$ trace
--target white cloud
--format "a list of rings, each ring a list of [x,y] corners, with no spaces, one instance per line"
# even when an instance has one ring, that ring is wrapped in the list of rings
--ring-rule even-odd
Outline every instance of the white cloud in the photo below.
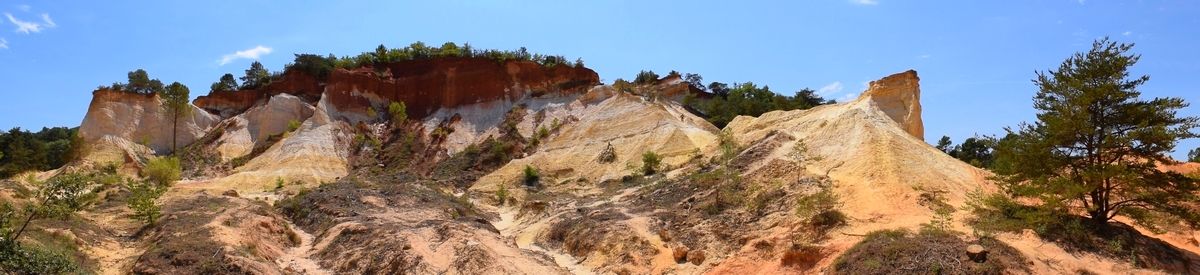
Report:
[[[232,54],[223,55],[220,61],[220,65],[224,65],[238,59],[253,59],[257,60],[260,56],[264,55],[269,54],[273,51],[272,48],[266,47],[260,45],[253,48],[236,52]]]
[[[931,57],[931,55],[929,54],[925,54],[917,56],[917,58],[922,59],[927,59]]]
[[[27,5],[18,5],[17,8],[22,11],[24,12],[28,12],[31,10],[31,6]]]
[[[0,49],[8,49],[8,43],[6,39],[2,38],[0,38]]]
[[[859,5],[876,5],[878,4],[878,0],[851,0],[852,3]]]
[[[856,92],[852,93],[848,93],[836,99],[837,102],[843,102],[841,103],[853,101],[858,98],[858,97],[860,93]]]
[[[16,32],[21,33],[29,34],[30,33],[37,33],[41,31],[43,27],[41,24],[35,22],[25,21],[16,18],[9,13],[4,13],[8,20],[17,26]]]
[[[843,90],[844,86],[840,81],[836,81],[818,89],[817,92],[818,95],[824,97],[830,97],[839,93]]]
[[[1133,32],[1131,31],[1126,31],[1121,34],[1124,36],[1129,36],[1133,34]]]
[[[46,27],[52,28],[57,26],[56,24],[47,13],[43,13],[42,12],[41,17],[43,21],[46,25]]]

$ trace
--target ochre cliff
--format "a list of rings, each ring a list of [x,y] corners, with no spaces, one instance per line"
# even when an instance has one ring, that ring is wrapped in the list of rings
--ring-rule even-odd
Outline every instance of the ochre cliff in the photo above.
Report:
[[[254,106],[262,104],[261,101],[282,93],[291,94],[312,103],[319,99],[323,91],[323,87],[319,80],[309,74],[299,71],[286,71],[281,78],[259,89],[230,92],[213,92],[207,95],[198,97],[193,101],[196,106],[224,117],[229,117],[243,112]]]
[[[96,143],[106,136],[113,136],[141,144],[149,147],[159,154],[170,152],[172,144],[172,119],[164,110],[157,95],[146,95],[108,90],[98,90],[93,92],[93,98],[79,131],[80,135],[86,142]],[[193,108],[191,115],[179,118],[176,141],[180,149],[203,135],[210,127],[219,121],[217,117],[195,107],[188,105]]]
[[[908,133],[924,141],[924,132],[921,114],[919,78],[915,70],[909,70],[904,72],[894,74],[875,81],[870,82],[868,89],[860,96],[860,100],[870,100],[881,110],[898,123]]]
[[[266,98],[281,93],[293,94],[313,103],[322,97],[324,93],[330,95],[330,104],[344,111],[365,111],[365,107],[371,104],[385,104],[391,101],[402,101],[407,104],[409,117],[422,118],[441,108],[451,108],[470,104],[562,92],[584,93],[588,87],[599,83],[599,77],[594,71],[581,67],[559,66],[547,67],[533,62],[512,60],[500,63],[488,58],[440,58],[399,62],[383,65],[388,75],[380,76],[373,68],[363,68],[351,70],[337,69],[323,83],[314,77],[300,71],[288,71],[283,77],[260,89],[231,92],[216,92],[196,98],[195,104],[201,108],[219,114],[223,117],[233,116],[261,103]]]
[[[381,77],[373,70],[368,68],[353,70],[338,69],[331,74],[325,88],[329,103],[343,111],[364,111],[367,106],[385,104],[391,101],[402,101],[406,103],[409,117],[419,119],[427,116],[442,108],[451,108],[485,102],[504,100],[514,100],[529,96],[537,97],[550,93],[569,93],[582,94],[591,86],[599,83],[599,76],[590,69],[565,66],[546,67],[530,61],[509,61],[500,63],[484,58],[444,58],[433,60],[417,60],[387,64],[391,77]]]

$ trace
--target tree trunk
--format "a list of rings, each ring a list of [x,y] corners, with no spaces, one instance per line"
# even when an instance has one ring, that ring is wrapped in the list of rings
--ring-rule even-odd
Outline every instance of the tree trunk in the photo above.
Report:
[[[175,153],[177,149],[177,127],[178,115],[177,113],[173,115],[172,141],[172,154],[176,154]]]
[[[34,211],[29,211],[28,215],[26,219],[20,228],[8,241],[10,241],[14,243],[12,244],[19,245],[18,241],[17,240],[26,228],[31,222],[34,218],[36,214]]]

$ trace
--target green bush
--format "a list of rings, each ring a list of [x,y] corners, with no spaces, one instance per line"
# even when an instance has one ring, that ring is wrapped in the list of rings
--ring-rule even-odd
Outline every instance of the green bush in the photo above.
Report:
[[[287,128],[287,132],[293,132],[297,130],[301,127],[302,123],[298,120],[289,120]]]
[[[0,241],[0,273],[9,274],[68,274],[79,273],[84,271],[78,264],[72,261],[70,256],[37,247],[16,245],[16,242],[8,241]]]
[[[60,274],[80,271],[79,267],[66,255],[34,246],[18,244],[21,238],[32,221],[50,218],[66,218],[90,205],[97,195],[91,190],[97,179],[91,175],[75,173],[66,173],[55,176],[44,182],[30,182],[35,186],[40,186],[29,203],[22,209],[16,209],[7,203],[0,204],[0,272],[14,274]]]
[[[659,80],[660,76],[652,71],[647,70],[643,70],[638,73],[634,81],[635,84],[639,84],[643,85],[650,84],[655,84]]]
[[[689,106],[703,113],[706,119],[721,129],[738,115],[759,116],[767,112],[777,110],[799,110],[808,109],[819,105],[835,103],[834,101],[825,99],[817,95],[815,91],[806,88],[796,92],[793,96],[782,95],[770,90],[768,86],[760,87],[751,82],[734,84],[732,90],[724,83],[715,82],[710,85],[710,91],[717,95],[710,99],[690,101]]]
[[[809,225],[822,230],[828,229],[846,224],[847,217],[837,209],[841,206],[837,195],[829,188],[822,188],[819,192],[801,197],[796,202],[795,212],[798,217],[807,221]]]
[[[388,109],[389,114],[393,125],[401,125],[405,123],[408,119],[406,106],[404,102],[396,101],[389,104]]]
[[[500,184],[500,185],[496,192],[496,198],[497,200],[501,206],[505,205],[508,200],[510,195],[508,190],[505,184]]]
[[[176,181],[180,180],[182,171],[179,158],[175,157],[160,157],[149,160],[142,172],[142,176],[151,181],[161,186],[170,186]]]
[[[1027,260],[1019,251],[997,240],[985,237],[973,242],[988,250],[987,260],[981,263],[968,260],[964,248],[972,244],[962,240],[957,234],[935,231],[922,231],[915,233],[902,229],[875,231],[868,233],[865,238],[838,257],[830,268],[830,274],[1007,274],[1011,273],[1020,274],[1029,272]]]
[[[526,186],[536,186],[540,179],[539,171],[535,168],[531,166],[526,165],[523,171],[523,181]]]
[[[126,202],[129,208],[134,211],[134,218],[148,225],[155,223],[161,215],[160,206],[154,201],[166,192],[167,188],[152,181],[142,181],[128,180],[127,184],[130,194]]]
[[[642,169],[643,174],[648,176],[657,173],[662,163],[662,157],[659,155],[651,151],[647,151],[642,154],[642,158],[643,164],[641,169]]]

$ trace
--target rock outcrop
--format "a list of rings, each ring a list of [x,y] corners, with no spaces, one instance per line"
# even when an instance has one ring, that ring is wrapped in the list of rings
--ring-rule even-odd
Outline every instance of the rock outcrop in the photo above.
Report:
[[[193,102],[196,106],[225,118],[231,117],[244,112],[254,106],[263,104],[264,101],[276,95],[286,93],[303,99],[307,102],[314,102],[320,98],[323,91],[323,84],[315,77],[301,71],[286,71],[281,78],[272,82],[264,87],[257,89],[227,92],[213,92],[207,95],[198,97]]]
[[[93,97],[86,115],[79,129],[79,135],[84,141],[94,144],[106,136],[112,136],[147,146],[160,154],[172,151],[172,119],[162,106],[158,94],[146,95],[109,90],[98,90],[93,92]],[[179,119],[176,140],[178,147],[182,148],[204,135],[209,128],[219,122],[217,117],[193,106],[191,115]]]
[[[273,186],[275,180],[280,179],[290,182],[299,181],[312,184],[330,181],[349,174],[348,162],[349,150],[348,144],[352,134],[349,122],[331,119],[331,113],[337,112],[324,98],[318,104],[313,114],[296,130],[244,165],[240,167],[231,175],[213,180],[213,184],[230,189],[261,190],[265,187]]]
[[[853,209],[851,216],[867,216],[884,215],[895,217],[910,215],[923,218],[910,221],[915,224],[923,222],[929,213],[929,209],[914,209],[920,192],[937,193],[952,204],[964,202],[968,192],[990,186],[986,180],[988,173],[959,161],[923,142],[920,115],[919,92],[915,71],[907,71],[872,82],[869,89],[856,100],[847,103],[821,106],[809,110],[773,111],[757,117],[738,116],[724,129],[733,134],[735,140],[744,145],[755,143],[776,131],[790,134],[803,144],[805,153],[818,160],[805,164],[810,172],[827,175],[837,182],[846,201],[869,201],[874,203],[864,204],[846,204]],[[772,154],[782,157],[794,150],[795,145],[785,145]]]
[[[381,76],[369,68],[350,70],[339,69],[332,72],[326,85],[326,96],[331,104],[346,112],[366,112],[367,107],[385,107],[390,101],[401,101],[406,103],[409,118],[422,119],[442,109],[489,102],[514,101],[524,98],[567,93],[582,94],[587,88],[599,83],[599,76],[591,69],[562,66],[547,67],[528,61],[508,61],[501,63],[485,58],[444,58],[433,60],[418,60],[388,64],[386,69],[390,76]]]
[[[919,79],[915,70],[909,70],[904,72],[891,75],[875,81],[870,82],[868,89],[860,96],[860,100],[870,100],[881,110],[898,123],[905,131],[923,141],[924,137],[923,123],[921,114]]]
[[[703,119],[694,115],[674,101],[652,101],[642,97],[614,91],[611,87],[603,86],[592,89],[585,98],[605,98],[597,103],[589,104],[581,100],[541,110],[545,117],[540,124],[534,122],[534,112],[530,112],[525,127],[531,137],[540,128],[555,129],[542,141],[538,150],[527,157],[515,160],[478,181],[473,189],[490,190],[500,184],[510,184],[519,180],[526,165],[538,168],[550,181],[577,180],[589,182],[600,182],[608,180],[619,180],[641,166],[643,152],[653,152],[663,157],[663,165],[670,167],[676,167],[694,158],[715,150],[719,130]],[[604,162],[597,161],[598,153],[612,149],[614,159]],[[561,121],[557,129],[552,125],[554,121]]]
[[[291,123],[300,124],[313,115],[315,108],[297,97],[289,94],[280,94],[272,97],[265,104],[250,109],[230,119],[234,121],[225,131],[219,139],[217,149],[224,161],[249,154],[255,146],[260,144],[272,136],[281,134],[288,130]]]

